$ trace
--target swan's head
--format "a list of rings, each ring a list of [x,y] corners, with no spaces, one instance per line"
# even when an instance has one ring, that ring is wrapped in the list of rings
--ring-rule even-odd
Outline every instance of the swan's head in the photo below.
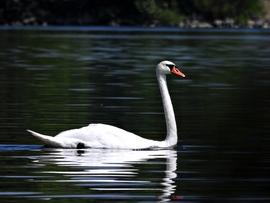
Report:
[[[186,76],[181,72],[179,71],[177,67],[173,62],[169,61],[163,61],[159,63],[156,68],[156,73],[160,75],[173,74],[184,77]]]

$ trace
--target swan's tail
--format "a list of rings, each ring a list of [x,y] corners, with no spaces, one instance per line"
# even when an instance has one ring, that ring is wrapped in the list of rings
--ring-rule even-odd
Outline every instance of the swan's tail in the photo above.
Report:
[[[60,143],[55,140],[55,138],[47,135],[43,135],[39,133],[29,130],[26,130],[29,132],[34,136],[40,140],[48,146],[51,147],[60,147]]]

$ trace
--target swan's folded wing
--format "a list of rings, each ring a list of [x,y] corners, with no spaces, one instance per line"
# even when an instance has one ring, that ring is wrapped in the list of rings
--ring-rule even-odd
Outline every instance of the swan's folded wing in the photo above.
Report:
[[[143,149],[148,148],[159,147],[164,142],[155,141],[143,138],[137,135],[116,127],[110,125],[102,124],[91,124],[82,128],[65,131],[55,136],[62,139],[71,138],[78,139],[82,143],[84,143],[85,147],[92,148],[99,148],[122,149]]]

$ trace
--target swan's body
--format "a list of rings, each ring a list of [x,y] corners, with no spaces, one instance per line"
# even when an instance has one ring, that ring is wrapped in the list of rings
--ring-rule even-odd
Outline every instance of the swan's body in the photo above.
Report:
[[[48,146],[58,148],[99,148],[122,149],[136,149],[159,148],[169,148],[175,146],[177,143],[177,130],[175,118],[173,108],[168,90],[166,79],[166,74],[170,74],[172,73],[179,76],[185,77],[183,73],[178,70],[175,64],[169,61],[162,61],[157,65],[156,70],[156,74],[162,98],[167,129],[167,135],[165,141],[156,141],[144,138],[124,130],[110,125],[102,124],[91,124],[85,127],[64,131],[60,133],[54,137],[44,135],[28,130],[31,133],[36,137],[42,141]]]

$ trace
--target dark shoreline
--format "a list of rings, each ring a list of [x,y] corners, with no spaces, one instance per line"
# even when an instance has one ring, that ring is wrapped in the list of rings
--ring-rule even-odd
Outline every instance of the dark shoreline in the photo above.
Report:
[[[266,19],[261,19],[251,20],[251,19],[244,23],[240,23],[235,21],[235,20],[228,18],[224,20],[221,20],[217,19],[212,22],[201,21],[197,20],[193,20],[187,19],[182,21],[177,25],[179,26],[167,26],[165,27],[192,28],[245,28],[257,28],[270,29],[270,20]],[[9,24],[8,23],[4,24],[0,24],[1,27],[14,27],[35,26],[45,26],[43,27],[52,26],[89,26],[95,27],[93,26],[100,27],[110,26],[113,27],[160,27],[160,25],[154,25],[156,24],[149,25],[128,23],[123,23],[119,22],[117,23],[113,21],[110,23],[106,25],[107,24],[65,24],[67,23],[59,24],[50,24],[43,22],[44,23],[39,23],[35,21],[30,21],[25,20],[22,22],[16,21],[16,22]]]
[[[199,31],[206,32],[221,32],[219,33],[228,32],[264,32],[269,33],[270,29],[260,28],[249,28],[245,27],[237,28],[230,27],[226,27],[196,28],[178,27],[158,26],[154,27],[144,26],[90,26],[92,25],[87,26],[83,25],[83,26],[74,25],[68,26],[70,25],[49,25],[45,26],[37,25],[13,26],[6,26],[0,25],[0,30],[7,31],[49,31],[47,32],[56,31],[81,32],[94,32],[92,33],[105,32],[111,33],[120,32],[136,33],[145,32],[167,32],[171,33],[184,32],[201,32]]]
[[[270,20],[264,19],[253,20],[249,20],[245,23],[239,23],[235,22],[235,20],[228,18],[224,20],[221,20],[217,19],[212,22],[206,22],[195,20],[188,20],[179,24],[179,27],[188,28],[260,28],[269,29],[270,27]]]

